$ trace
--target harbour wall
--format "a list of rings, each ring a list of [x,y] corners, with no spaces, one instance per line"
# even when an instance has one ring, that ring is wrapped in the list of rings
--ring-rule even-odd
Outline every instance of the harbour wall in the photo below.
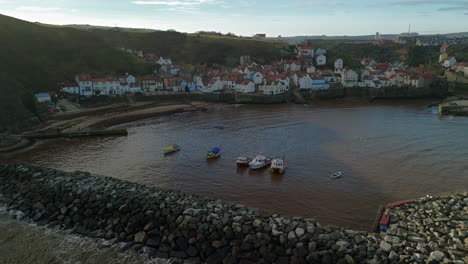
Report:
[[[0,165],[0,202],[10,209],[22,212],[26,220],[50,227],[68,229],[83,236],[106,239],[112,242],[126,242],[124,249],[146,253],[159,258],[176,258],[185,263],[409,263],[426,261],[463,263],[463,246],[467,245],[466,230],[468,192],[441,199],[421,200],[405,208],[393,208],[398,218],[392,219],[393,226],[385,233],[378,234],[352,230],[341,227],[322,225],[313,219],[286,216],[219,200],[201,197],[176,191],[164,190],[107,177],[95,176],[85,172],[65,172],[53,169],[24,164]],[[438,234],[437,246],[429,244],[435,231],[440,229],[445,231]],[[427,213],[433,207],[445,215],[443,216],[437,212]],[[399,223],[416,222],[416,227]],[[444,217],[440,222],[436,217]],[[417,219],[413,212],[418,214]]]

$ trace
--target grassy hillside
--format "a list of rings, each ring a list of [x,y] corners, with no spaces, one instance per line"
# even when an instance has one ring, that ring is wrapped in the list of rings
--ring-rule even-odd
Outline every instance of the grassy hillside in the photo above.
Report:
[[[279,49],[285,44],[271,41],[261,41],[232,37],[215,37],[200,35],[189,35],[176,32],[164,31],[145,32],[137,31],[118,31],[98,29],[84,30],[71,27],[54,26],[32,23],[0,15],[0,74],[2,98],[0,104],[0,132],[5,126],[5,122],[13,122],[6,116],[17,116],[19,121],[25,119],[24,113],[37,115],[35,108],[31,106],[30,100],[22,100],[18,98],[32,98],[32,94],[37,92],[57,90],[59,82],[71,81],[76,73],[87,72],[95,75],[133,73],[138,75],[152,73],[156,65],[144,61],[121,50],[121,47],[141,49],[147,52],[153,52],[161,56],[173,58],[176,63],[187,64],[196,64],[200,63],[230,65],[237,64],[239,56],[249,54],[261,62],[265,58],[270,61],[278,57]],[[2,95],[6,93],[13,98],[8,100]],[[11,108],[12,103],[15,107]]]
[[[402,45],[391,43],[380,45],[376,45],[371,41],[359,41],[325,40],[315,40],[313,41],[309,41],[309,44],[318,47],[327,49],[330,61],[334,61],[333,58],[344,57],[345,59],[345,64],[350,66],[352,58],[360,58],[369,57],[381,62],[390,62],[401,61],[406,63],[411,66],[417,66],[420,64],[433,64],[438,58],[439,47],[422,47],[411,45]]]

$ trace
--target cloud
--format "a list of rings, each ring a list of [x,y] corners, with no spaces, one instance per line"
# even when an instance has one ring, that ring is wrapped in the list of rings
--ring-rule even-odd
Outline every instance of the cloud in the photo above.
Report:
[[[324,2],[312,1],[309,1],[305,2],[300,2],[295,4],[295,6],[304,6],[311,7],[328,6],[328,7],[341,6],[345,4],[338,2]]]
[[[41,12],[58,11],[62,9],[60,8],[41,7],[33,6],[22,6],[17,8],[16,9],[16,10],[23,11],[28,11]]]
[[[387,3],[377,4],[373,4],[369,6],[374,7],[386,8],[389,6],[430,6],[428,5],[434,6],[438,6],[437,11],[453,11],[468,10],[468,0],[405,0],[401,1],[394,1]]]
[[[186,1],[135,1],[131,2],[131,3],[139,5],[153,5],[172,6],[187,6],[185,7],[193,6],[197,6],[203,4],[212,4],[217,3],[217,0],[188,0]]]

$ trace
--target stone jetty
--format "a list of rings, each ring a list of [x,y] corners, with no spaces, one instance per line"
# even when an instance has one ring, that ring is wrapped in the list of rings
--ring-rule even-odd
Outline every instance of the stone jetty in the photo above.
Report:
[[[468,263],[467,255],[467,211],[468,193],[417,201],[416,203],[391,209],[392,224],[386,233],[378,234],[351,230],[340,227],[323,225],[312,219],[286,216],[219,200],[210,199],[174,191],[164,190],[107,177],[93,176],[85,172],[65,172],[33,165],[20,164],[0,165],[0,203],[13,210],[22,211],[25,218],[50,227],[67,229],[84,236],[107,239],[113,242],[125,242],[121,249],[147,253],[157,258],[174,258],[184,263],[348,263]]]

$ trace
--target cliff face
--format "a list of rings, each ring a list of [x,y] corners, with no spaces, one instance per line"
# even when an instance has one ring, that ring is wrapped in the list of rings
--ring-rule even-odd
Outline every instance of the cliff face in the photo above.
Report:
[[[84,172],[69,173],[30,165],[0,165],[0,201],[9,208],[23,212],[26,218],[48,227],[69,229],[84,236],[107,239],[116,242],[127,242],[125,249],[146,252],[156,257],[183,259],[192,263],[349,263],[414,263],[429,260],[433,263],[450,261],[461,263],[467,246],[466,229],[468,193],[448,197],[420,200],[414,204],[392,209],[395,216],[387,233],[382,235],[350,230],[338,227],[322,225],[312,219],[285,216],[218,200],[207,199],[179,192],[163,190],[105,177],[96,177]]]

